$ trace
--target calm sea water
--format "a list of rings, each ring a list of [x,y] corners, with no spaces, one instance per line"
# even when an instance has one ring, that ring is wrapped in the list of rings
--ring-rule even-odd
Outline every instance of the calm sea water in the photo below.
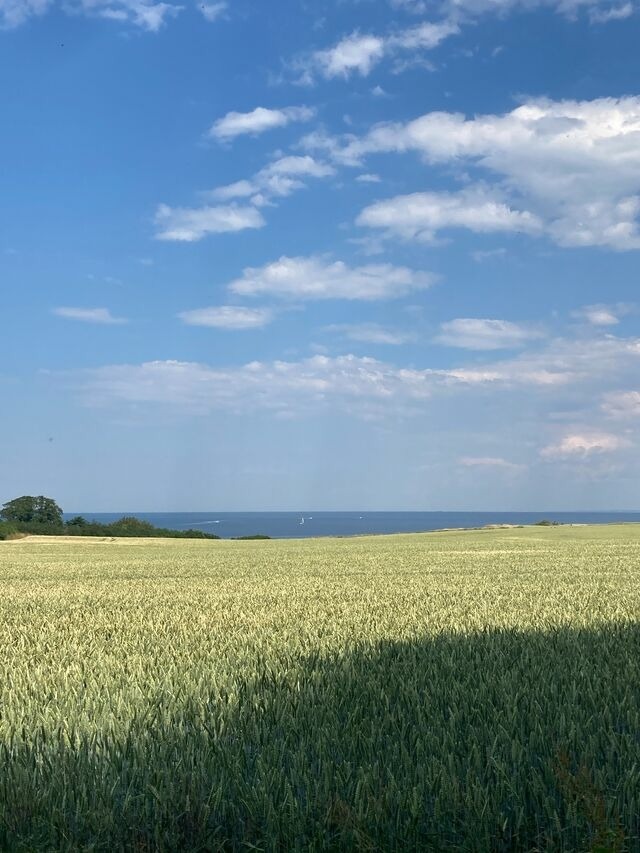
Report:
[[[130,512],[126,513],[66,513],[65,518],[80,514],[90,519],[109,524],[124,515],[134,515],[159,527],[181,530],[192,528],[215,534],[223,538],[256,534],[263,534],[276,538],[306,538],[324,536],[345,536],[425,531],[446,528],[480,527],[487,524],[532,524],[542,519],[574,524],[589,523],[640,522],[640,512],[365,512],[322,512],[306,511],[302,512],[271,512],[231,513],[227,512],[159,513]]]

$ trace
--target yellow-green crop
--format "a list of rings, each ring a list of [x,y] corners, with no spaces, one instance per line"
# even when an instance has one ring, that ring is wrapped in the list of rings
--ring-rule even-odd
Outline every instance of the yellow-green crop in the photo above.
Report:
[[[614,526],[462,532],[336,540],[234,542],[30,539],[0,544],[0,849],[9,851],[410,850],[459,851],[640,851],[640,529]]]

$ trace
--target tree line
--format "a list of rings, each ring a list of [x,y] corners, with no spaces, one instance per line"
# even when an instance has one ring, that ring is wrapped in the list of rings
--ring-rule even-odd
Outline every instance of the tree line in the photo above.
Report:
[[[65,521],[63,511],[53,498],[42,496],[21,496],[3,504],[0,510],[0,539],[16,538],[21,534],[98,536],[103,537],[151,537],[218,540],[219,536],[192,529],[181,531],[157,527],[150,523],[132,516],[125,516],[108,524],[86,519],[79,515]]]

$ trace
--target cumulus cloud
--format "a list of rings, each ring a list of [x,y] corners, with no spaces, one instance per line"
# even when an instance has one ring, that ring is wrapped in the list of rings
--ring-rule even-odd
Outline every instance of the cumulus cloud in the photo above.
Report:
[[[640,97],[629,97],[576,101],[530,100],[508,113],[467,118],[459,113],[431,112],[407,123],[382,123],[363,137],[331,138],[319,134],[306,136],[302,144],[310,149],[321,148],[337,162],[360,167],[368,154],[417,152],[429,168],[456,165],[477,174],[483,181],[458,193],[417,193],[385,201],[361,214],[360,224],[389,228],[388,217],[396,209],[403,218],[402,233],[419,237],[432,232],[431,217],[437,227],[443,218],[442,207],[463,227],[481,228],[479,216],[465,217],[457,202],[484,196],[490,223],[486,230],[509,229],[545,234],[562,247],[600,246],[621,251],[640,248],[638,217],[640,205]],[[479,208],[485,209],[481,201],[472,206]]]
[[[52,0],[0,0],[0,29],[11,29],[19,26],[31,18],[43,15],[55,7],[69,14],[83,14],[135,26],[150,32],[158,32],[168,20],[178,15],[184,7],[180,5],[161,2],[141,2],[141,0],[80,0],[67,4],[59,4]]]
[[[240,277],[229,284],[230,291],[241,296],[268,295],[284,298],[312,300],[325,299],[378,300],[402,297],[411,292],[429,287],[435,280],[432,274],[389,264],[374,264],[357,267],[350,267],[342,261],[330,261],[320,257],[283,257],[260,268],[246,268]]]
[[[128,320],[114,316],[108,308],[89,308],[67,307],[58,307],[53,309],[53,314],[66,319],[70,319],[87,323],[108,325],[123,324]]]
[[[509,232],[540,233],[541,223],[537,216],[527,211],[513,209],[482,188],[473,188],[457,192],[423,192],[398,196],[367,206],[356,219],[357,225],[383,229],[386,235],[432,243],[440,230],[465,228],[478,233]]]
[[[254,207],[230,205],[226,206],[207,206],[196,208],[173,208],[161,203],[157,210],[155,220],[158,229],[156,239],[171,241],[195,242],[210,234],[235,232],[264,226],[265,222],[260,212]]]
[[[257,135],[276,128],[283,127],[293,122],[301,122],[310,120],[315,114],[315,110],[306,106],[293,106],[280,109],[269,109],[260,106],[248,113],[230,112],[213,124],[208,133],[209,137],[218,141],[229,141],[240,135],[246,134]]]
[[[627,447],[631,444],[628,439],[613,434],[602,432],[586,432],[582,433],[573,433],[566,435],[556,444],[549,445],[540,451],[540,455],[544,458],[583,458],[593,454],[610,453]]]
[[[526,326],[503,320],[490,319],[460,318],[440,324],[440,334],[435,338],[436,342],[447,346],[477,350],[494,350],[520,347],[532,340],[542,337],[542,333],[538,330]]]
[[[261,328],[270,323],[273,318],[273,312],[266,308],[250,308],[239,306],[213,306],[183,312],[178,315],[186,325],[190,325],[232,330],[244,330]]]

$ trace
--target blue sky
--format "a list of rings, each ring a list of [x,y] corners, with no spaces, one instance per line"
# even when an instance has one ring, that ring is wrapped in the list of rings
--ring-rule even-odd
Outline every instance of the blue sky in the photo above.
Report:
[[[637,291],[640,215],[640,18],[632,1],[279,0],[278,4],[236,1],[183,4],[110,0],[0,0],[0,109],[3,116],[0,227],[2,501],[22,493],[51,494],[69,511],[313,509],[640,509],[640,318]]]

